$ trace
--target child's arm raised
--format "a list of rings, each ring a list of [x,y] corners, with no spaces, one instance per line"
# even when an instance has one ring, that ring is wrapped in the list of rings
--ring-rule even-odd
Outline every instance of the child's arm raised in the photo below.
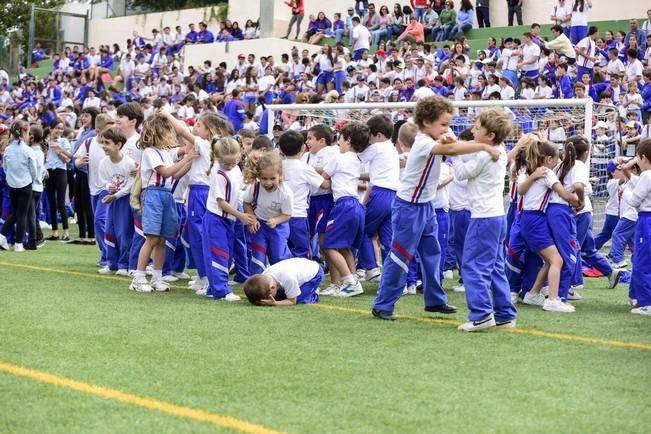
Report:
[[[154,168],[157,173],[163,177],[171,177],[175,179],[179,179],[187,173],[191,167],[192,160],[197,157],[197,155],[193,148],[189,148],[186,152],[183,158],[177,162],[169,166],[160,165]]]
[[[522,182],[518,184],[518,194],[522,195],[526,194],[528,190],[533,184],[537,180],[545,176],[551,170],[546,167],[540,166],[530,175]]]
[[[461,141],[447,142],[448,138],[443,140],[439,141],[432,147],[431,154],[434,155],[449,155],[451,156],[467,154],[485,151],[489,153],[494,161],[498,160],[500,155],[499,148],[496,146],[475,142],[465,142]]]
[[[186,124],[182,121],[177,119],[170,113],[164,110],[159,110],[159,112],[169,119],[173,126],[177,134],[190,143],[194,144],[195,137],[188,129]]]

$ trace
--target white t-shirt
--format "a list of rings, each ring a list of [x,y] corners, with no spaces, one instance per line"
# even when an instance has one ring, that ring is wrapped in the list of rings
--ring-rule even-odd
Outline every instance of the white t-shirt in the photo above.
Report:
[[[635,61],[629,63],[626,67],[626,73],[627,81],[631,82],[637,80],[637,76],[642,76],[643,70],[644,69],[642,63],[637,59],[633,60]]]
[[[636,178],[634,183],[632,183],[623,190],[622,197],[623,201],[627,203],[631,208],[636,209],[640,212],[651,212],[651,171],[646,170],[642,172],[640,176]]]
[[[611,74],[615,73],[619,75],[623,75],[626,70],[625,66],[619,58],[614,59],[616,60],[609,60],[606,69],[608,76],[607,80],[610,80],[610,74]]]
[[[580,160],[576,160],[575,164],[576,170],[580,175],[577,179],[580,179],[584,186],[584,206],[577,214],[592,212],[593,208],[591,203],[590,196],[592,193],[592,187],[589,180],[589,169],[587,165]]]
[[[142,157],[140,171],[143,188],[154,187],[159,187],[171,190],[173,181],[173,179],[163,177],[155,171],[155,168],[162,166],[170,166],[174,163],[174,159],[170,150],[158,149],[150,147],[145,149],[142,154]]]
[[[577,44],[577,48],[583,48],[587,56],[595,57],[596,51],[596,46],[595,42],[589,36],[584,38]],[[594,67],[593,61],[588,58],[578,53],[577,49],[577,65],[579,65],[589,69]]]
[[[448,212],[450,207],[449,190],[448,188],[450,184],[449,184],[444,187],[438,188],[437,192],[432,202],[432,206],[436,209],[442,209],[446,212]],[[446,181],[450,175],[451,172],[449,164],[446,163],[441,165],[441,169],[439,179],[439,185]]]
[[[581,183],[585,186],[589,185],[589,180],[587,171],[583,170],[582,171],[581,162],[577,160],[574,165],[565,176],[562,182],[565,190],[571,193],[575,193],[574,183]],[[556,192],[552,192],[550,203],[567,205],[567,202],[560,197]],[[557,176],[560,176],[562,166],[560,164],[555,170]]]
[[[292,217],[307,217],[307,210],[309,206],[309,197],[311,193],[317,191],[324,180],[322,176],[316,172],[316,170],[303,161],[296,159],[284,159],[283,164],[284,180],[288,185],[293,193],[293,204]]]
[[[124,155],[120,162],[114,163],[109,156],[105,156],[101,161],[99,167],[99,176],[104,187],[108,192],[111,185],[119,189],[117,192],[113,193],[117,199],[128,195],[135,180],[135,176],[130,175],[136,168],[136,163],[129,157]]]
[[[370,43],[369,39],[370,35],[368,29],[361,24],[359,24],[353,28],[351,34],[352,34],[352,38],[355,42],[352,48],[354,52],[361,49],[370,49]]]
[[[507,157],[506,152],[503,146],[499,146],[500,156],[497,161],[493,161],[489,153],[482,151],[477,153],[464,155],[456,158],[453,163],[456,177],[460,180],[468,179],[468,198],[472,218],[484,218],[504,216],[504,201],[503,197],[504,181],[506,175]]]
[[[357,198],[358,186],[359,179],[361,172],[362,165],[356,153],[352,152],[341,153],[335,158],[331,159],[324,168],[324,172],[331,178],[333,197],[335,201],[343,197],[352,197]]]
[[[620,218],[625,218],[632,221],[638,221],[638,212],[636,208],[632,206],[627,200],[624,200],[624,192],[627,190],[634,190],[637,184],[639,176],[633,174],[630,179],[624,184],[620,188],[621,199],[620,200]],[[630,194],[629,197],[630,200]]]
[[[571,26],[588,26],[589,14],[591,9],[586,2],[583,11],[580,11],[578,7],[576,11],[572,11],[571,18]]]
[[[442,159],[440,155],[432,155],[431,150],[436,144],[435,140],[429,136],[419,132],[416,136],[405,167],[403,171],[402,179],[397,194],[399,198],[405,201],[413,203],[424,203],[431,202],[435,195],[437,190],[440,174]]]
[[[504,100],[509,100],[514,99],[515,95],[515,91],[512,87],[507,85],[503,89],[502,87],[500,91],[501,99]]]
[[[327,146],[315,153],[308,152],[304,154],[302,160],[311,166],[315,168],[324,168],[329,161],[334,158],[339,154],[339,147],[335,145],[331,146]],[[311,196],[318,196],[332,193],[330,189],[324,189],[318,188],[320,189]]]
[[[501,52],[501,56],[500,58],[502,62],[502,70],[510,70],[514,71],[517,69],[517,65],[519,58],[518,56],[513,54],[516,51],[506,48]]]
[[[416,101],[423,98],[435,95],[435,94],[430,88],[426,86],[422,86],[415,90],[413,95],[413,99]]]
[[[143,151],[136,146],[137,143],[140,138],[140,134],[136,133],[134,135],[128,138],[123,147],[122,150],[123,153],[131,158],[138,163],[141,161]]]
[[[260,182],[256,181],[255,183],[246,186],[242,199],[243,202],[251,204],[254,209],[255,216],[264,221],[283,215],[292,215],[293,203],[293,194],[287,183],[282,183],[274,190],[270,192],[263,187]]]
[[[619,217],[620,211],[620,206],[621,196],[619,190],[620,185],[618,179],[610,179],[607,184],[606,188],[609,195],[608,200],[606,204],[604,213],[607,215],[611,215]]]
[[[199,153],[199,157],[193,160],[191,167],[188,172],[189,181],[190,185],[210,185],[211,183],[207,173],[210,167],[211,155],[211,146],[210,142],[195,135],[194,146],[195,150]]]
[[[531,45],[523,44],[522,48],[522,52],[523,62],[534,61],[533,63],[529,64],[524,64],[522,67],[522,71],[534,71],[538,70],[538,59],[540,56],[540,47],[534,43],[529,44]]]
[[[468,180],[462,180],[464,181],[458,180],[455,176],[455,179],[450,183],[448,188],[450,209],[454,211],[469,210],[470,206],[468,200],[468,190],[467,192]]]
[[[375,186],[397,191],[400,184],[400,173],[399,154],[391,140],[387,140],[369,145],[364,151],[358,154],[358,156],[362,163],[369,165],[369,173],[370,183]]]
[[[548,170],[544,176],[536,180],[530,187],[525,194],[520,194],[522,210],[527,211],[538,211],[545,212],[551,196],[553,185],[559,182],[558,178],[553,170]],[[523,172],[518,176],[518,185],[525,181],[528,176],[527,174]]]
[[[291,258],[276,263],[268,267],[263,274],[272,276],[277,282],[284,292],[288,299],[292,299],[297,297],[301,294],[300,287],[314,278],[319,271],[319,266],[317,262],[303,258]]]
[[[232,207],[237,209],[239,200],[242,193],[243,177],[239,166],[234,166],[231,170],[227,171],[222,170],[217,162],[213,167],[209,179],[209,190],[206,207],[208,211],[214,214],[230,220],[236,220],[236,217],[226,212],[219,207],[218,203],[218,199],[224,200]]]
[[[572,7],[567,2],[563,7],[559,4],[554,5],[551,10],[550,16],[555,16],[557,19],[555,23],[563,27],[568,27],[568,23],[564,21],[572,15]]]

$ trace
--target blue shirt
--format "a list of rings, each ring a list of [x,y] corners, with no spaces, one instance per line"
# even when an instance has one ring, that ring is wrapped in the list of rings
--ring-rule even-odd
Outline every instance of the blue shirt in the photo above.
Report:
[[[472,27],[473,24],[474,14],[472,9],[471,9],[467,11],[459,10],[457,13],[456,20],[458,23],[470,25]]]
[[[33,181],[32,186],[32,190],[36,192],[43,192],[43,176],[44,170],[45,156],[40,146],[36,145],[31,148],[34,154],[35,159],[36,175]]]
[[[233,126],[235,132],[239,131],[243,127],[243,123],[246,118],[245,110],[243,103],[239,100],[229,100],[225,105],[223,109],[224,114],[229,120]]]
[[[5,150],[3,161],[3,167],[5,172],[7,185],[12,188],[23,188],[33,183],[36,176],[36,164],[33,150],[22,141],[13,141]]]
[[[67,170],[67,163],[62,160],[50,147],[48,150],[46,161],[46,169],[60,169]],[[70,153],[71,149],[70,144],[67,139],[60,137],[55,142],[64,150]]]

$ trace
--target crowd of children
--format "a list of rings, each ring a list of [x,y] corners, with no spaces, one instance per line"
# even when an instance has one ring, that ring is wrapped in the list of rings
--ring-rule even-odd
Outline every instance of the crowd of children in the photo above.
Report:
[[[247,299],[260,306],[318,302],[320,296],[351,297],[364,293],[361,281],[380,280],[372,312],[379,319],[391,320],[399,297],[415,294],[418,281],[422,282],[425,311],[446,314],[455,313],[442,286],[443,272],[456,266],[469,309],[468,321],[458,328],[467,331],[516,326],[516,303],[540,305],[544,311],[572,313],[583,282],[582,260],[608,278],[608,287],[615,288],[623,274],[625,247],[632,242],[634,251],[630,287],[631,313],[651,315],[648,233],[651,211],[651,140],[642,140],[632,161],[608,161],[610,203],[603,233],[594,238],[591,229],[590,181],[586,164],[590,148],[589,140],[579,135],[567,138],[562,149],[533,133],[524,135],[508,154],[503,142],[513,131],[512,117],[499,107],[479,112],[471,129],[456,137],[450,129],[454,108],[442,97],[432,96],[419,100],[410,120],[395,126],[388,116],[374,113],[365,121],[340,122],[336,131],[320,123],[301,133],[290,129],[277,137],[278,150],[266,136],[254,136],[243,131],[236,135],[226,117],[204,112],[192,129],[162,108],[146,119],[139,103],[125,103],[118,108],[117,121],[102,113],[93,120],[96,134],[74,152],[75,165],[86,168],[93,213],[93,228],[100,246],[99,273],[132,276],[129,289],[140,292],[169,291],[169,282],[190,278],[187,268],[198,271],[188,285],[199,295],[229,301],[241,300],[232,291],[233,283],[243,283]],[[40,146],[43,133],[23,121],[15,121],[10,132],[3,128],[3,174],[13,212],[1,229],[0,248],[10,248],[6,235],[13,233],[15,249],[36,248],[35,202],[48,160]],[[512,203],[507,214],[504,209],[504,180],[509,177]],[[613,239],[608,259],[597,251],[611,235]],[[320,289],[326,266],[331,284]],[[47,152],[64,152],[63,145]]]

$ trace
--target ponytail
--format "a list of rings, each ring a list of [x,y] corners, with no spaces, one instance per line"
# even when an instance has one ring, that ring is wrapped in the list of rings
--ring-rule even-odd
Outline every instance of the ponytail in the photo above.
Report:
[[[29,123],[23,120],[15,120],[11,126],[10,131],[10,138],[19,142],[20,142],[24,130],[29,129]]]
[[[546,157],[555,157],[558,153],[558,149],[548,141],[538,140],[530,144],[526,149],[526,171],[529,176],[539,167],[542,166]]]
[[[577,151],[573,141],[568,141],[564,147],[564,155],[563,160],[561,166],[561,171],[559,175],[559,180],[563,185],[565,176],[568,174],[573,167],[576,161],[577,157]]]

